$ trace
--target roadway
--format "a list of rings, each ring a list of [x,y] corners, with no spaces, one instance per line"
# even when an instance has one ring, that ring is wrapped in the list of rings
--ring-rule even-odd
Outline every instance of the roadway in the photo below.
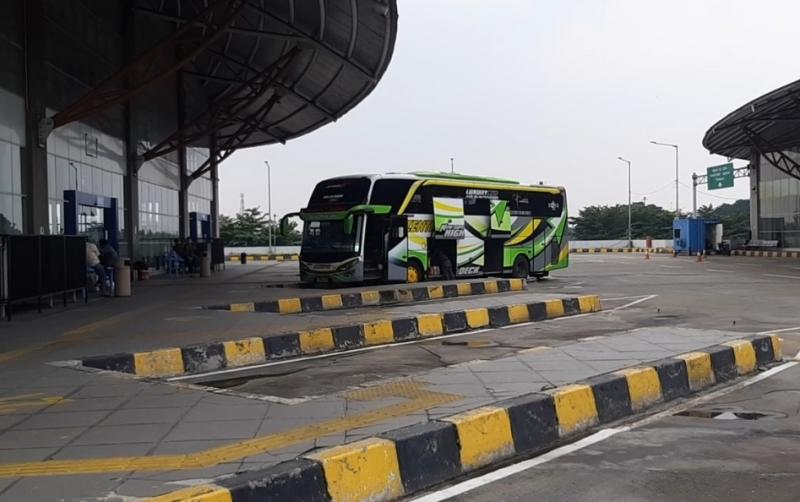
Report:
[[[542,282],[530,281],[527,291],[399,305],[293,315],[202,310],[201,306],[335,292],[297,288],[296,263],[233,264],[212,279],[161,279],[135,284],[135,295],[128,299],[103,300],[39,314],[22,314],[0,327],[0,500],[123,500],[163,493],[189,482],[271,465],[317,447],[329,446],[544,387],[561,384],[620,367],[714,343],[742,335],[778,331],[785,339],[785,354],[800,351],[800,318],[795,307],[800,278],[800,260],[713,256],[700,264],[693,258],[658,255],[647,261],[642,255],[573,255],[571,267]],[[456,334],[452,336],[289,360],[168,382],[81,371],[51,364],[67,359],[277,333],[304,326],[333,325],[451,308],[455,305],[484,306],[510,304],[532,298],[574,296],[584,294],[601,294],[604,312]],[[589,360],[575,361],[570,371],[548,371],[548,358],[583,352]],[[638,355],[625,354],[619,348],[632,337],[649,348]],[[407,376],[426,383],[420,387],[398,388],[391,382]],[[784,393],[777,401],[796,405],[796,395]],[[664,443],[666,451],[680,452],[678,439]],[[513,358],[524,359],[532,370],[521,371]],[[118,465],[108,459],[127,457],[133,464]],[[597,478],[611,475],[600,470],[604,463],[596,459]],[[200,385],[214,385],[228,388],[224,394]],[[57,472],[46,462],[65,461]],[[373,386],[369,394],[352,388],[364,385]],[[602,350],[605,361],[590,360]],[[761,450],[765,463],[773,451]],[[200,468],[185,459],[203,460]],[[607,444],[626,437],[622,432]],[[478,491],[462,497],[481,497]],[[696,419],[681,417],[680,424]]]

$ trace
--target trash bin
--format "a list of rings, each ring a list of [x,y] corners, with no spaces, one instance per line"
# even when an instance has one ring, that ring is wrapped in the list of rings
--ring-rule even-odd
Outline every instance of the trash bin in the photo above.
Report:
[[[129,260],[123,260],[115,269],[115,295],[119,297],[126,297],[131,296],[131,276]]]
[[[243,252],[240,255],[240,263],[244,265],[247,261],[247,253]]]

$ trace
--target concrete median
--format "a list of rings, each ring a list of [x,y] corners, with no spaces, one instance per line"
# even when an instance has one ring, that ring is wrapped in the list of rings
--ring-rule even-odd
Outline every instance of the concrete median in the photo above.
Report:
[[[371,345],[394,343],[489,327],[494,328],[573,315],[597,312],[602,308],[598,295],[586,295],[578,297],[553,299],[542,302],[436,313],[427,313],[398,319],[373,321],[350,325],[317,328],[298,332],[217,342],[143,352],[117,354],[85,358],[80,361],[83,366],[97,369],[123,372],[145,377],[155,378],[207,372],[227,368],[247,366],[273,360],[332,352],[346,351]]]
[[[426,285],[398,287],[347,293],[335,293],[317,296],[295,297],[266,301],[243,302],[205,307],[212,310],[224,310],[240,313],[255,312],[289,314],[347,309],[374,306],[392,305],[426,301],[438,299],[522,291],[528,286],[524,279],[510,279],[490,279],[439,285]]]
[[[743,339],[602,375],[547,391],[530,393],[425,423],[405,427],[347,444],[317,450],[293,460],[262,470],[246,472],[212,483],[185,489],[152,499],[161,502],[171,501],[224,500],[239,502],[254,500],[326,500],[358,502],[395,500],[455,478],[474,470],[489,467],[516,457],[544,452],[586,433],[596,426],[629,417],[658,403],[666,402],[721,382],[714,374],[731,376],[731,367],[742,376],[756,371],[755,359],[760,365],[781,361],[781,340],[774,335]]]

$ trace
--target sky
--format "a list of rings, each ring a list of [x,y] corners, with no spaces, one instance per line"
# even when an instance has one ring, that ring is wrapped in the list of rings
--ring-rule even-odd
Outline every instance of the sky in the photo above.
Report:
[[[286,144],[239,150],[220,167],[221,213],[235,215],[243,192],[246,206],[267,208],[266,159],[272,167],[272,209],[278,216],[304,208],[314,185],[324,178],[348,174],[430,170],[449,171],[451,156],[458,173],[496,176],[566,187],[572,215],[586,205],[627,203],[627,165],[616,159],[621,156],[632,161],[632,198],[675,210],[675,150],[649,144],[651,140],[679,145],[680,209],[692,210],[691,174],[728,160],[708,153],[701,144],[705,132],[719,119],[758,96],[800,78],[795,66],[800,2],[771,0],[675,0],[668,2],[633,0],[399,0],[398,35],[390,67],[371,95],[336,122]],[[749,196],[746,180],[736,180],[736,187],[708,193],[703,185],[698,188],[698,205],[724,203]]]

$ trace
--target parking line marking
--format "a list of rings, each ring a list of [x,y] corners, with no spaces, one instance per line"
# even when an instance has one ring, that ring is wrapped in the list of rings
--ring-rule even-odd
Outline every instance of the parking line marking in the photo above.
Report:
[[[792,331],[796,331],[800,330],[800,326],[796,326],[794,327],[786,328],[771,330],[764,331],[756,333],[754,334],[759,335],[765,335],[770,334],[787,332]]]
[[[765,276],[770,277],[783,278],[796,279],[800,279],[800,276],[789,275],[777,274],[762,274]]]
[[[646,296],[637,300],[630,302],[626,304],[607,311],[602,312],[614,312],[625,309],[627,308],[652,299],[658,297],[658,294],[653,294]]]

